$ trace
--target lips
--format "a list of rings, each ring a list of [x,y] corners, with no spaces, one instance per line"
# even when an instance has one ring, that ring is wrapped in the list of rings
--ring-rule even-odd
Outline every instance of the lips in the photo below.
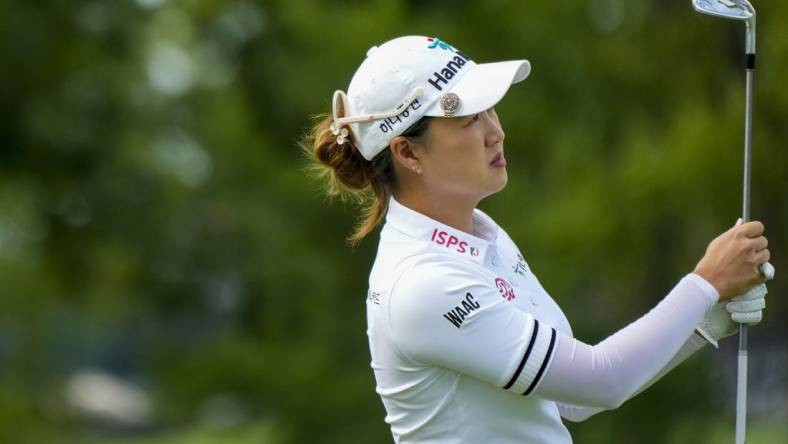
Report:
[[[490,163],[491,166],[500,167],[506,166],[506,161],[504,157],[502,152],[498,152]]]

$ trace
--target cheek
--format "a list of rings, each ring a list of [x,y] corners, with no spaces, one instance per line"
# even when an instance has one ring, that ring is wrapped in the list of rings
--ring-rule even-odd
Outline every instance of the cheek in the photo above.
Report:
[[[489,154],[485,148],[484,133],[480,130],[473,128],[448,132],[441,134],[433,134],[434,138],[430,140],[427,157],[434,181],[433,185],[442,188],[455,190],[467,188],[475,183],[484,182],[486,183],[489,179],[490,168],[487,161]]]
[[[459,188],[466,188],[470,185],[480,182],[486,182],[489,174],[489,166],[486,160],[486,154],[483,149],[483,144],[459,144],[444,152],[440,160],[435,159],[436,164],[434,169],[437,181],[442,182],[445,187],[456,189]]]

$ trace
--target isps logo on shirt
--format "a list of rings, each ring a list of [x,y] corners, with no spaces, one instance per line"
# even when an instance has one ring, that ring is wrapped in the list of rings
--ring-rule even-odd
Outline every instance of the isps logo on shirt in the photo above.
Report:
[[[475,253],[474,256],[478,255],[478,249],[469,246],[467,242],[461,240],[457,237],[435,227],[432,234],[431,240],[437,244],[454,250],[459,253],[464,253],[468,252]]]

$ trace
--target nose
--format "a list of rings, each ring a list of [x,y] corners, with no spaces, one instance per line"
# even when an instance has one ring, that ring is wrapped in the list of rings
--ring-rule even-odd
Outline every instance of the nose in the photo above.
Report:
[[[486,141],[486,146],[494,146],[500,143],[502,143],[505,137],[505,133],[502,128],[494,108],[491,108],[484,113],[487,128]]]

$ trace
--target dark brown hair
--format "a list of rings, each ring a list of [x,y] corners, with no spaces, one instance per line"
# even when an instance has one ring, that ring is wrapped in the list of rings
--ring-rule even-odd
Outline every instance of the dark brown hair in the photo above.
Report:
[[[369,234],[385,216],[390,196],[397,192],[398,184],[390,149],[384,149],[370,161],[366,160],[355,146],[355,140],[352,134],[342,145],[338,144],[330,128],[334,118],[330,115],[320,115],[315,117],[316,122],[300,142],[301,149],[308,158],[307,172],[322,182],[324,192],[329,198],[350,199],[361,206],[361,216],[354,230],[346,239],[350,246],[355,246]],[[401,135],[420,141],[426,133],[431,117],[424,116]]]

